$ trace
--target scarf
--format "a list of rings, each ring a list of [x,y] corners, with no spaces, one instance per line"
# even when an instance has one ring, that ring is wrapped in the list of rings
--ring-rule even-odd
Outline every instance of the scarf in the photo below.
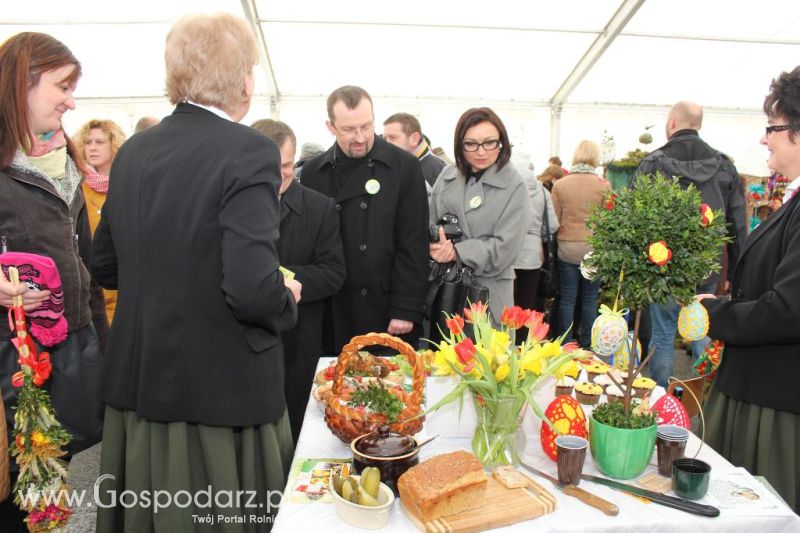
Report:
[[[94,170],[93,170],[85,174],[85,183],[93,190],[102,194],[107,194],[109,185],[109,176],[101,174]]]
[[[431,153],[429,145],[427,141],[423,138],[418,146],[417,150],[415,151],[415,155],[418,159],[422,159]]]
[[[67,154],[66,147],[66,139],[62,128],[57,131],[49,132],[45,134],[35,137],[30,151],[26,154],[31,163],[38,168],[41,172],[55,180],[63,178],[65,171]]]
[[[596,168],[590,165],[584,164],[574,164],[570,170],[570,174],[574,173],[583,174],[596,174]]]

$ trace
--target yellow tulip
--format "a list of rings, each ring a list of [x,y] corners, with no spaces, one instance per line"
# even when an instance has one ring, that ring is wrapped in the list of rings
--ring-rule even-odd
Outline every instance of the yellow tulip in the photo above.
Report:
[[[502,363],[496,370],[494,374],[495,378],[497,382],[501,382],[509,376],[510,370],[510,365],[506,363]]]
[[[540,375],[543,369],[543,360],[541,356],[541,351],[537,345],[533,350],[530,350],[525,353],[520,361],[520,367],[526,371],[530,372],[537,375]]]
[[[555,371],[555,374],[558,379],[561,379],[566,376],[573,377],[571,378],[576,379],[580,371],[580,369],[577,364],[574,360],[570,360]]]
[[[453,374],[453,370],[447,361],[456,362],[457,358],[453,346],[444,341],[440,345],[432,363],[432,373],[436,376],[445,376]]]

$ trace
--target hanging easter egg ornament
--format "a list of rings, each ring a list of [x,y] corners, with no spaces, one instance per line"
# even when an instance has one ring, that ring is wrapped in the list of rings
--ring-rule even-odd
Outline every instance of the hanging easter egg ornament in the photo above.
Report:
[[[591,346],[593,351],[597,354],[606,357],[615,353],[620,347],[627,335],[628,327],[624,315],[627,311],[626,309],[620,310],[613,310],[605,305],[601,305],[591,331]]]
[[[648,248],[648,260],[658,266],[664,266],[672,257],[672,252],[667,245],[666,241],[662,240],[650,244]]]
[[[695,300],[691,303],[681,309],[678,318],[678,330],[680,334],[685,340],[692,341],[702,340],[706,336],[709,326],[709,316],[704,306],[699,301]]]
[[[712,223],[715,217],[714,213],[710,206],[706,204],[700,204],[701,218],[701,223],[703,226],[707,226]]]
[[[621,370],[626,371],[628,370],[630,353],[629,348],[633,341],[633,332],[630,331],[625,341],[622,342],[618,350],[613,354],[609,360],[609,364]],[[637,339],[637,347],[635,353],[634,367],[638,367],[642,350],[641,342]]]
[[[572,396],[562,395],[556,397],[548,406],[545,412],[545,418],[553,424],[555,431],[544,420],[542,423],[540,437],[543,450],[552,460],[556,461],[556,451],[555,438],[561,435],[573,435],[588,438],[585,414],[580,404]]]
[[[658,426],[671,424],[680,426],[690,430],[691,424],[688,414],[683,404],[674,395],[667,394],[663,396],[652,405],[651,410],[658,413],[657,422]]]

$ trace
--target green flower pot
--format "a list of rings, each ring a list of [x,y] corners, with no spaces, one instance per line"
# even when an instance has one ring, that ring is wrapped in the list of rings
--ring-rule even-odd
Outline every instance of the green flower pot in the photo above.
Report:
[[[620,429],[603,424],[590,417],[590,447],[596,465],[602,473],[612,478],[627,480],[639,476],[644,470],[650,461],[654,452],[657,428],[656,423],[648,428],[636,429]]]

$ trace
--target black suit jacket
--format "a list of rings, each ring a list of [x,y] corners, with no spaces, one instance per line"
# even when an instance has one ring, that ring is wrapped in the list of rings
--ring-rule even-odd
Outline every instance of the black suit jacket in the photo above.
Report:
[[[416,157],[376,136],[373,148],[364,159],[346,161],[336,143],[326,152],[310,160],[303,167],[302,184],[336,200],[348,277],[342,289],[332,300],[332,313],[334,345],[332,349],[336,354],[354,335],[386,331],[390,319],[401,319],[421,324],[427,287],[429,249],[427,233],[428,215],[427,193],[419,162]],[[415,346],[418,341],[413,332],[402,337]]]
[[[250,426],[278,420],[285,412],[283,356],[279,333],[295,324],[297,307],[278,269],[277,243],[279,224],[279,153],[274,143],[256,131],[223,118],[191,104],[181,104],[158,125],[132,137],[117,153],[111,172],[111,185],[93,243],[92,272],[103,287],[119,289],[117,309],[103,366],[102,400],[119,409],[132,410],[145,419],[160,421],[182,421],[223,426]]]
[[[710,313],[710,337],[726,342],[717,379],[717,388],[729,397],[770,408],[800,414],[800,395],[795,384],[800,371],[800,198],[794,198],[759,226],[747,239],[734,273],[731,301],[708,299],[702,301]]]
[[[337,293],[344,282],[346,273],[338,220],[333,200],[294,181],[283,194],[281,200],[281,218],[278,250],[282,265],[295,273],[295,279],[302,283],[302,296],[298,309],[298,318],[295,327],[283,333],[283,339],[286,370],[286,394],[293,434],[296,441],[300,429],[319,357],[322,353],[323,317],[326,299]]]

